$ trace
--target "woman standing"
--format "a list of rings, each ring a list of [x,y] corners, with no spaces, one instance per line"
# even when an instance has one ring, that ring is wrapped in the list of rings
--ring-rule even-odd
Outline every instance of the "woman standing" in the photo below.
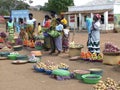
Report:
[[[56,48],[58,51],[57,55],[61,53],[62,51],[62,37],[63,25],[62,26],[61,22],[59,18],[55,21],[57,21],[57,25],[55,29],[56,30],[60,33],[60,36],[56,37],[55,40],[55,44]]]
[[[48,31],[44,31],[44,46],[46,51],[47,51],[51,48],[50,41],[50,37],[47,32]],[[50,27],[51,21],[49,16],[47,15],[45,15],[45,17],[44,28],[49,29]]]
[[[9,36],[8,40],[13,43],[14,43],[14,36],[15,32],[14,23],[12,20],[12,19],[11,17],[7,23],[6,28],[6,32],[10,33],[9,34]]]
[[[27,24],[26,31],[28,35],[29,39],[30,40],[34,40],[34,35],[33,34],[35,30],[36,24],[36,19],[33,18],[33,14],[31,12],[29,15],[29,20],[27,20]]]
[[[51,25],[50,30],[55,30],[56,24],[57,26],[56,17],[56,13],[53,11],[51,11],[51,17],[52,17],[51,21]],[[56,49],[55,44],[55,38],[51,36],[50,35],[50,39],[51,51],[49,54],[51,54],[55,53],[55,47]]]
[[[101,15],[97,14],[95,14],[93,18],[92,28],[90,34],[89,32],[89,37],[88,41],[87,45],[88,43],[88,49],[91,53],[95,53],[99,54],[100,52],[100,23]]]

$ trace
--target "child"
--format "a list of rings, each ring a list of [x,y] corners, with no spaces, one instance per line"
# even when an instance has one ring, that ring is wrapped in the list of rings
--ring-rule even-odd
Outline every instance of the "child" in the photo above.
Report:
[[[69,30],[65,25],[65,29],[63,29],[63,41],[62,42],[63,50],[64,54],[68,49],[69,45]]]
[[[23,40],[27,40],[28,38],[28,36],[25,30],[25,24],[22,18],[19,19],[20,28],[20,32],[19,37]]]
[[[42,28],[40,23],[38,23],[38,35],[41,35],[42,33]]]

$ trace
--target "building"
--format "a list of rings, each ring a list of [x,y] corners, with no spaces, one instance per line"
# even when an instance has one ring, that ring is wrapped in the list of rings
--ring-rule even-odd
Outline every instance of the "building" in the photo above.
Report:
[[[90,2],[85,5],[79,6],[72,6],[68,7],[68,12],[63,13],[67,15],[68,15],[68,19],[69,25],[71,28],[76,28],[80,30],[84,29],[85,28],[86,28],[85,20],[86,16],[90,15],[91,17],[92,18],[94,14],[99,13],[97,14],[101,14],[102,18],[101,19],[101,24],[102,22],[101,29],[104,30],[113,30],[116,26],[116,28],[120,27],[120,9],[119,11],[120,7],[120,0],[103,0],[105,1],[101,0],[94,0]]]

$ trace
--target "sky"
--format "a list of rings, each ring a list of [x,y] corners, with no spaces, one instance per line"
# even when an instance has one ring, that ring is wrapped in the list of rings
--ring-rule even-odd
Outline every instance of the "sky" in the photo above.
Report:
[[[32,0],[33,2],[33,3],[29,5],[33,6],[38,5],[42,5],[43,6],[45,2],[48,2],[48,0]],[[74,4],[77,6],[83,5],[93,0],[74,0]],[[25,0],[28,2],[30,0]]]

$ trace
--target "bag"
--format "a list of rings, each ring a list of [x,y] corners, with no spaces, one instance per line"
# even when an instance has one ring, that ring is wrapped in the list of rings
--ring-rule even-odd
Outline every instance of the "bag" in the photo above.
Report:
[[[52,30],[47,33],[52,37],[56,38],[60,36],[61,34],[61,33],[55,30]]]

